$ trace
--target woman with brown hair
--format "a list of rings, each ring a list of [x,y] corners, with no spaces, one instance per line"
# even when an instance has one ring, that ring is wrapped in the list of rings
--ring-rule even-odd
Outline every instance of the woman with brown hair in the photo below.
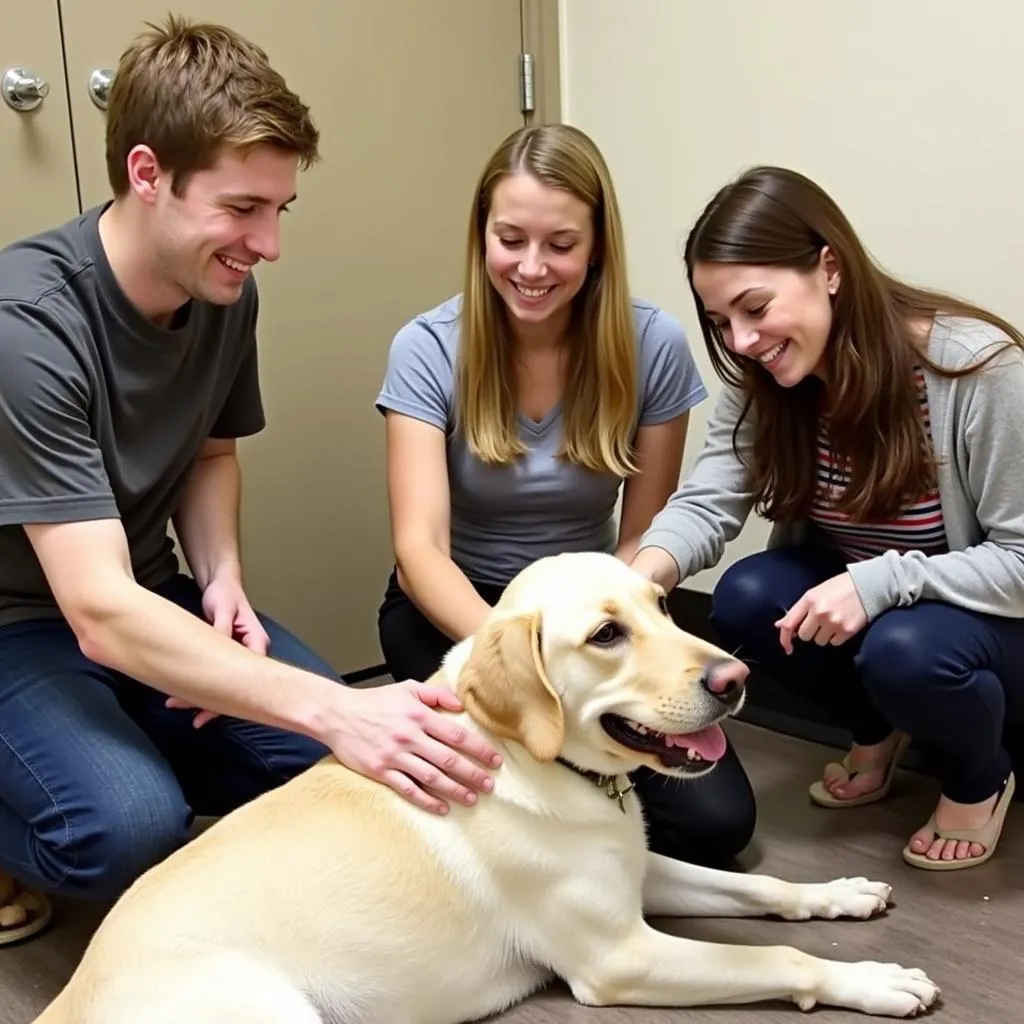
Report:
[[[933,817],[909,838],[902,855],[908,863],[931,870],[976,866],[993,855],[1015,783],[1001,731],[1024,700],[1024,478],[1019,470],[1024,443],[1024,336],[1003,319],[972,304],[896,280],[874,264],[836,203],[816,184],[793,171],[764,166],[750,171],[718,192],[698,219],[686,243],[685,262],[707,349],[724,386],[697,466],[642,538],[633,566],[668,587],[716,563],[754,509],[774,524],[768,550],[739,560],[723,574],[713,594],[713,621],[721,640],[786,683],[832,706],[852,731],[853,749],[809,788],[812,800],[828,808],[856,807],[887,796],[895,767],[911,736],[938,755],[943,792]]]
[[[707,396],[682,327],[671,315],[629,293],[620,216],[608,168],[593,141],[573,126],[555,125],[521,129],[505,139],[486,164],[471,202],[464,287],[461,294],[414,318],[394,337],[378,407],[386,416],[389,498],[396,565],[379,613],[379,638],[388,669],[395,678],[427,679],[453,644],[476,630],[511,579],[532,560],[564,551],[603,550],[629,561],[641,536],[678,484],[690,408]],[[644,769],[634,780],[647,814],[651,847],[664,855],[708,863],[725,863],[747,845],[754,827],[754,796],[736,754],[729,746],[713,773],[686,786]]]

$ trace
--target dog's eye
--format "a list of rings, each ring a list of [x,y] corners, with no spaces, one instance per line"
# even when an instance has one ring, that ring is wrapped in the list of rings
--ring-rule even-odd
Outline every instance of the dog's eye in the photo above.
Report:
[[[658,600],[658,604],[660,609],[666,616],[670,615],[669,607],[667,597],[664,595],[659,595]]]
[[[609,646],[620,640],[626,635],[624,629],[618,624],[614,622],[606,622],[590,636],[589,642],[599,646]]]

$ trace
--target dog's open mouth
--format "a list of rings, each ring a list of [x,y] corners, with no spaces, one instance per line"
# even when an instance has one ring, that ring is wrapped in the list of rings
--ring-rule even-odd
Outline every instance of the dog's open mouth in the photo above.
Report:
[[[660,732],[633,720],[609,713],[602,716],[601,723],[606,732],[617,742],[631,749],[656,755],[666,767],[695,772],[703,771],[722,758],[726,749],[726,739],[720,725],[712,725],[697,732],[686,734],[673,734]]]

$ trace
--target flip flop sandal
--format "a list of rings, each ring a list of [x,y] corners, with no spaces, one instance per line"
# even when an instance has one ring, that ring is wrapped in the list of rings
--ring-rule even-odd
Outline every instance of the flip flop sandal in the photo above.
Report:
[[[7,873],[0,871],[0,946],[12,944],[26,939],[42,931],[49,924],[52,917],[52,908],[50,902],[42,893],[29,890],[23,887]]]
[[[876,789],[862,795],[845,799],[834,796],[825,786],[822,780],[815,781],[809,788],[809,794],[812,800],[821,806],[834,809],[864,806],[884,799],[888,794],[899,762],[911,743],[911,737],[902,733],[889,762],[874,762],[855,770],[851,769],[849,752],[841,762],[832,762],[827,765],[825,771],[830,774],[845,774],[848,782],[863,772],[885,768],[885,774],[882,784]]]
[[[932,859],[911,850],[909,840],[903,849],[902,854],[904,861],[912,866],[931,871],[947,871],[977,867],[990,859],[997,847],[1007,812],[1011,804],[1015,788],[1015,776],[1011,771],[989,821],[981,828],[974,830],[941,830],[936,825],[933,813],[926,825],[938,839],[973,842],[985,846],[985,852],[977,857],[955,858],[950,860]]]

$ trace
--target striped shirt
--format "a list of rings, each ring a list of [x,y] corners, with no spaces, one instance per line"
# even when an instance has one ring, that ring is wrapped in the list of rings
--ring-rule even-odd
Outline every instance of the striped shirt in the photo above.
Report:
[[[823,530],[847,561],[858,561],[875,557],[890,549],[902,552],[914,550],[933,555],[948,551],[941,504],[938,489],[932,489],[888,521],[873,523],[852,523],[845,514],[835,511],[833,504],[849,482],[849,473],[831,451],[826,424],[823,419],[819,427],[817,446],[817,495],[809,515],[810,519]],[[930,421],[926,385],[921,367],[915,367],[915,376],[925,428],[930,437]]]

